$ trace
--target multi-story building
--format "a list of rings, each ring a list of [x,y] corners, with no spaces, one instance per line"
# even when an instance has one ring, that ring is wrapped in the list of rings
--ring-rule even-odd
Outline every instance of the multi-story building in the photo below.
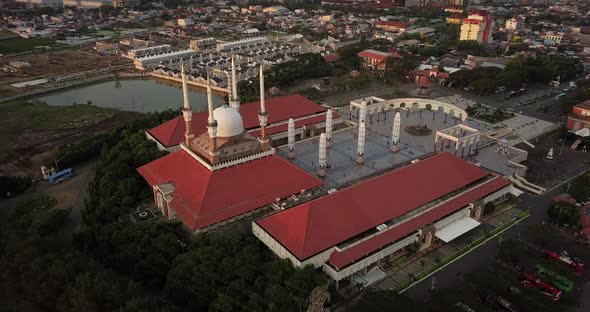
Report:
[[[215,38],[204,38],[206,39],[192,40],[191,40],[189,44],[189,48],[199,52],[213,51],[216,49],[217,43],[217,42]]]
[[[568,115],[568,119],[566,125],[567,129],[574,132],[579,130],[583,128],[590,128],[590,101],[586,101],[588,102],[581,103],[574,106],[571,113]]]
[[[464,10],[462,6],[460,5],[448,5],[444,6],[444,12],[457,13],[463,13]]]
[[[182,18],[177,20],[178,26],[183,27],[189,26],[194,24],[194,20],[191,18]]]
[[[143,57],[135,58],[134,63],[136,69],[148,71],[156,68],[164,62],[168,62],[173,60],[178,61],[182,59],[193,57],[197,54],[193,49],[185,49],[187,50],[170,51],[162,53],[157,54],[153,54],[147,55]]]
[[[374,24],[374,28],[379,29],[390,32],[404,32],[408,27],[408,26],[405,22],[389,21],[383,22],[379,21]]]
[[[462,22],[462,17],[458,14],[454,14],[454,15],[447,17],[447,23],[450,24],[461,24]]]
[[[522,30],[524,27],[524,21],[521,17],[517,16],[513,18],[507,20],[505,26],[506,30]]]
[[[112,0],[112,3],[113,7],[119,8],[120,7],[128,8],[132,8],[139,4],[139,1],[137,0]]]
[[[492,31],[494,24],[493,17],[488,11],[484,10],[478,10],[470,13],[468,17],[462,21],[461,31],[460,36],[460,40],[472,40],[476,41],[481,44],[487,44],[492,42]]]
[[[544,39],[546,44],[557,44],[557,45],[561,44],[561,42],[563,38],[563,34],[559,33],[547,32],[549,33],[545,33],[541,34],[540,38]]]
[[[370,49],[362,51],[357,54],[363,61],[363,67],[368,68],[374,70],[384,70],[386,65],[386,59],[394,56],[393,54],[379,51]]]

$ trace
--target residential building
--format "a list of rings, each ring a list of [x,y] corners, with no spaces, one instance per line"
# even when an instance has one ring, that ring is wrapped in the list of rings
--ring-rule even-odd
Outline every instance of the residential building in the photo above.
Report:
[[[405,22],[390,21],[382,22],[384,21],[379,21],[374,24],[374,28],[379,29],[390,32],[405,32],[408,27],[408,26]]]
[[[132,8],[138,5],[139,4],[139,0],[112,0],[112,5],[117,8],[119,7]]]
[[[454,14],[454,15],[447,17],[447,23],[450,24],[461,24],[463,19],[461,15],[457,14]]]
[[[463,19],[461,27],[460,40],[472,40],[476,41],[481,44],[487,44],[492,42],[492,32],[494,24],[493,17],[488,11],[482,10],[470,12],[467,19]]]
[[[506,30],[510,30],[517,31],[524,29],[524,21],[521,17],[517,16],[507,20],[505,26]]]
[[[384,70],[386,65],[386,59],[389,57],[394,57],[394,55],[390,53],[378,51],[377,50],[367,49],[356,54],[362,59],[362,67],[367,68],[374,70]]]
[[[590,128],[590,101],[586,101],[588,102],[581,103],[574,106],[571,113],[568,115],[568,119],[566,125],[567,129],[574,132],[579,130],[583,128]]]

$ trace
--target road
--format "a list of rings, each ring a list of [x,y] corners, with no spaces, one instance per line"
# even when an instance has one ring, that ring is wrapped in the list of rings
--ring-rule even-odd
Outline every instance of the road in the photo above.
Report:
[[[461,282],[458,275],[475,271],[491,261],[491,258],[496,255],[500,237],[503,239],[515,239],[519,236],[519,232],[529,225],[540,223],[547,218],[546,213],[547,209],[552,201],[552,197],[564,191],[567,182],[564,182],[541,196],[536,196],[525,194],[521,195],[521,202],[518,208],[525,209],[530,209],[531,215],[518,224],[510,228],[497,237],[488,241],[481,246],[448,265],[443,269],[417,284],[413,287],[407,290],[404,294],[419,302],[428,296],[433,276],[436,280],[437,288],[448,288]],[[585,312],[589,311],[585,307],[590,307],[590,295],[584,295],[582,306],[577,308],[576,312]],[[585,285],[590,288],[590,283]]]
[[[43,180],[33,183],[30,189],[23,194],[7,200],[0,200],[0,224],[7,218],[10,213],[18,204],[26,201],[27,199],[36,194],[41,194],[50,196],[57,199],[56,209],[71,209],[68,223],[65,228],[63,233],[65,237],[71,237],[71,234],[79,230],[81,225],[81,213],[84,208],[84,203],[89,183],[93,177],[95,161],[93,160],[74,167],[75,176],[57,185],[52,185]]]

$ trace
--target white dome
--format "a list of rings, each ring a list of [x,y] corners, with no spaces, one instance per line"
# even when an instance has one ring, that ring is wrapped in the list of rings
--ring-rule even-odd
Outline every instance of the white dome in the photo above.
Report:
[[[222,105],[214,110],[213,113],[214,117],[218,124],[217,129],[217,137],[229,137],[241,134],[245,131],[244,130],[243,121],[241,115],[233,108],[226,105]]]

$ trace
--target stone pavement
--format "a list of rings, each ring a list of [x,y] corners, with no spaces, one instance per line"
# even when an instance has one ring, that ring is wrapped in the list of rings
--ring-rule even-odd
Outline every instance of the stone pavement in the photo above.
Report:
[[[412,278],[427,270],[449,256],[471,244],[473,242],[483,237],[489,232],[503,224],[509,221],[522,212],[522,210],[511,208],[503,211],[494,215],[479,226],[446,244],[443,243],[435,245],[421,252],[414,255],[403,262],[388,269],[386,272],[388,276],[373,286],[374,287],[381,290],[394,290],[403,288],[411,283]]]

